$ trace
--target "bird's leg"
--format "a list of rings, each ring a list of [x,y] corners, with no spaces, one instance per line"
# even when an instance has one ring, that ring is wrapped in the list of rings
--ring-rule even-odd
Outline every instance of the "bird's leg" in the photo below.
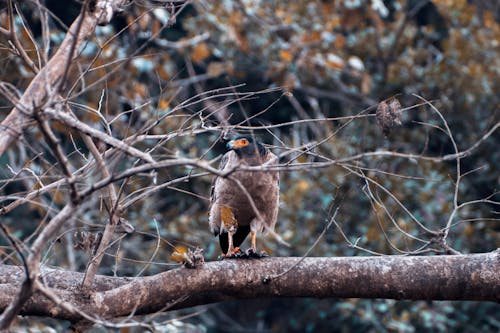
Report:
[[[231,226],[228,231],[228,250],[225,256],[228,257],[234,256],[235,253],[239,252],[239,248],[234,249],[233,236],[236,232],[236,228],[233,226]]]
[[[257,252],[256,241],[257,232],[255,230],[251,230],[251,246],[245,253],[246,256],[250,258],[259,258],[266,257],[268,256],[266,252],[263,250],[259,252]]]
[[[254,252],[255,253],[257,252],[256,247],[256,231],[252,230],[251,231],[251,246],[250,250]]]
[[[221,206],[221,217],[222,223],[224,227],[228,234],[228,250],[226,254],[223,255],[226,257],[232,257],[241,250],[238,248],[234,248],[233,236],[236,232],[238,228],[238,223],[230,207],[225,206]]]

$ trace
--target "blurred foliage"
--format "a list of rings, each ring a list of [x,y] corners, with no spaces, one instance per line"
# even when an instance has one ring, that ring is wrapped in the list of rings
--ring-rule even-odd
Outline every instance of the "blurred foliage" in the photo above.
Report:
[[[173,5],[153,6],[154,2],[136,2],[115,18],[110,26],[98,27],[95,38],[88,41],[71,73],[65,90],[75,113],[86,123],[101,129],[101,117],[113,122],[110,131],[119,139],[134,133],[151,120],[166,117],[147,133],[173,135],[154,151],[158,158],[174,156],[215,158],[225,150],[217,130],[194,132],[202,126],[216,125],[221,119],[213,115],[214,108],[232,124],[259,126],[306,119],[374,114],[376,103],[396,95],[405,108],[421,102],[413,93],[432,101],[446,119],[461,151],[470,147],[499,120],[500,92],[500,7],[489,1],[406,0],[280,1],[240,0],[236,1],[193,1],[172,21]],[[499,305],[468,302],[406,302],[390,300],[250,300],[213,306],[176,327],[179,331],[226,331],[233,330],[311,332],[327,331],[400,332],[496,332],[500,331]],[[282,202],[277,230],[292,247],[286,248],[267,237],[260,245],[275,256],[304,255],[325,227],[335,210],[342,230],[352,242],[371,251],[388,254],[417,250],[419,243],[401,233],[400,229],[417,238],[427,236],[388,195],[340,166],[285,173],[281,177]],[[207,229],[207,207],[211,177],[201,177],[162,190],[131,205],[124,215],[137,230],[116,243],[101,266],[101,273],[120,275],[153,274],[179,265],[169,260],[175,246],[202,247],[210,260],[219,254],[218,244]],[[291,124],[269,130],[255,130],[264,142],[279,147],[297,147],[310,142],[324,140],[315,153],[333,158],[382,149],[406,153],[440,156],[455,152],[438,116],[425,106],[404,110],[402,126],[393,130],[386,139],[377,126],[374,117]],[[443,228],[453,207],[454,162],[439,163],[391,158],[363,159],[364,174],[385,187],[430,229]],[[451,246],[465,253],[490,251],[500,246],[498,207],[480,203],[461,210],[449,235]],[[462,173],[472,172],[462,179],[459,202],[484,198],[498,191],[500,155],[498,131],[462,162]],[[43,263],[83,270],[89,253],[72,251],[73,230],[100,230],[106,221],[106,211],[90,206],[75,219],[47,253]],[[25,240],[36,231],[38,221],[51,216],[46,206],[60,206],[66,195],[59,189],[1,217],[17,237]],[[33,170],[51,170],[43,176],[55,176],[53,157],[47,154],[35,158],[36,152],[47,151],[40,132],[33,128],[23,137],[31,149],[16,149],[0,158],[2,180],[13,176],[7,166],[17,163]],[[38,60],[31,37],[42,46],[39,10],[28,2],[17,2],[21,15],[16,16],[20,39],[34,62]],[[17,57],[1,47],[0,79],[23,91],[35,75]],[[48,7],[61,21],[51,18],[51,55],[62,40],[65,29],[79,12],[78,2],[45,1]],[[234,85],[228,92],[260,91],[282,86],[289,94],[274,91],[236,102],[227,95],[173,111],[176,106],[199,93]],[[347,244],[333,225],[312,252],[312,256],[367,255]],[[17,180],[1,186],[2,195],[20,195],[41,185],[24,172]],[[57,123],[53,124],[66,149],[83,146],[76,134]],[[137,177],[123,186],[125,196],[151,185],[151,178]],[[155,181],[159,184],[185,175],[188,169],[160,170]],[[0,98],[0,118],[4,117],[13,106]],[[193,313],[191,309],[166,315],[171,318]],[[312,155],[298,157],[299,162],[319,161]],[[5,28],[7,13],[1,5],[0,20]],[[6,262],[16,262],[6,256],[9,250],[3,246],[0,250]],[[388,212],[368,198],[371,191]],[[21,27],[25,24],[32,29],[32,37]],[[114,172],[130,166],[117,163]],[[75,153],[75,165],[84,161]]]

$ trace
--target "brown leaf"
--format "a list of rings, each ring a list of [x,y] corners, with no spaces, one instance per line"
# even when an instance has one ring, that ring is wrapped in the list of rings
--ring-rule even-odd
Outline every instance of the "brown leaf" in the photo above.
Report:
[[[183,246],[176,246],[174,251],[170,257],[171,260],[181,263],[183,263],[184,267],[189,268],[196,268],[196,267],[204,264],[204,260],[203,249],[197,247],[194,251]]]
[[[210,56],[211,53],[209,48],[206,43],[200,43],[194,47],[191,55],[191,59],[196,63],[198,63],[206,59]]]
[[[376,111],[376,115],[377,123],[382,130],[384,135],[387,136],[390,132],[392,128],[398,125],[402,125],[401,119],[402,115],[401,110],[401,105],[397,99],[394,98],[388,102],[382,101],[379,105]]]
[[[280,50],[279,53],[280,59],[286,62],[291,62],[293,59],[293,54],[288,50]]]
[[[94,255],[101,240],[102,236],[102,232],[101,232],[78,231],[74,233],[73,240],[73,246],[75,250],[79,250],[87,252],[92,252],[93,256]]]

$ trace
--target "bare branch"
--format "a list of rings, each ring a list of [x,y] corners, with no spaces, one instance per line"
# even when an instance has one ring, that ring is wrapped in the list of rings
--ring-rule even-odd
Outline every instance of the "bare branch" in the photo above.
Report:
[[[75,211],[76,207],[70,202],[52,219],[38,236],[34,242],[30,249],[30,253],[27,259],[27,268],[30,270],[26,272],[26,276],[21,286],[21,289],[16,297],[11,299],[0,316],[0,329],[6,329],[14,319],[21,309],[26,301],[30,298],[34,290],[35,281],[37,278],[39,271],[39,264],[43,249],[50,238],[54,236],[55,234],[71,215]],[[16,293],[18,292],[16,287]]]
[[[64,73],[65,69],[64,63],[70,57],[72,49],[78,49],[88,37],[92,35],[96,25],[102,17],[104,8],[97,7],[97,12],[92,15],[86,15],[82,20],[79,16],[71,26],[58,50],[46,65],[37,74],[28,87],[19,101],[0,125],[0,156],[4,153],[9,146],[23,131],[28,125],[32,106],[40,106],[47,93],[47,87],[53,86],[61,77]],[[123,0],[115,0],[108,2],[114,9],[116,5],[123,3]]]
[[[96,256],[89,261],[84,279],[82,282],[82,288],[88,291],[100,264],[105,251],[115,231],[115,228],[118,223],[121,210],[120,206],[116,208],[118,197],[115,188],[113,184],[109,184],[107,187],[109,199],[107,200],[110,213],[109,223],[107,223],[98,247],[96,252]],[[83,139],[97,163],[97,166],[103,177],[108,177],[111,175],[98,150],[91,138],[87,135],[83,135]]]
[[[120,140],[108,135],[101,131],[95,129],[89,126],[75,118],[66,113],[54,109],[48,108],[44,110],[44,114],[45,114],[64,123],[64,124],[81,132],[95,138],[112,146],[130,155],[151,163],[155,160],[147,153],[145,153],[127,144]]]

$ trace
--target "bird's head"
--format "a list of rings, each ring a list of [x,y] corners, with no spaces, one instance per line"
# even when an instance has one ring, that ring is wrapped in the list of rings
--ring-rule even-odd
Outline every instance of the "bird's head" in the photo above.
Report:
[[[250,136],[238,136],[229,141],[226,146],[230,150],[234,150],[239,157],[246,156],[253,156],[258,155],[263,156],[266,152],[266,148],[260,143]]]

